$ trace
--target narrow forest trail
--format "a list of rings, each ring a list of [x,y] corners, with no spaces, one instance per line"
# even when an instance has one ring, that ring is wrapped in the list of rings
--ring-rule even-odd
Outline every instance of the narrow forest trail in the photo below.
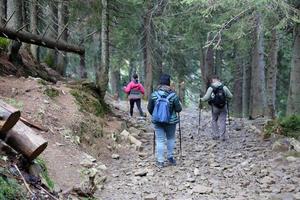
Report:
[[[249,127],[250,122],[241,120],[234,120],[228,128],[229,139],[224,142],[211,140],[210,135],[210,113],[206,112],[202,114],[202,128],[200,134],[197,136],[198,120],[198,112],[195,108],[186,109],[181,113],[182,141],[183,156],[180,160],[178,152],[179,146],[179,141],[177,138],[177,166],[172,166],[166,167],[161,170],[154,166],[155,161],[152,151],[152,146],[153,134],[149,133],[145,133],[142,135],[145,147],[142,153],[129,151],[129,153],[122,156],[117,161],[113,159],[108,171],[108,179],[103,190],[97,194],[98,198],[110,200],[115,199],[162,199],[179,200],[198,199],[205,200],[238,199],[242,200],[247,199],[300,199],[300,159],[273,152],[269,141],[263,141],[260,135],[253,133]]]

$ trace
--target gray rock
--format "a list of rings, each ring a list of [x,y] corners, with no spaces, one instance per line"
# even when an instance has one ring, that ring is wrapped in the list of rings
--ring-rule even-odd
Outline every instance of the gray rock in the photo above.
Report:
[[[283,139],[281,139],[276,141],[275,141],[272,146],[272,150],[278,152],[285,152],[289,150],[290,148],[290,144],[287,140]]]
[[[112,154],[112,158],[115,159],[119,159],[121,157],[117,154]]]
[[[200,174],[200,170],[197,168],[194,169],[194,174],[195,176],[199,176]]]
[[[195,178],[193,177],[189,177],[187,180],[187,182],[191,182],[191,183],[195,182]]]
[[[141,169],[135,172],[135,176],[141,176],[139,177],[146,176],[148,172],[148,170],[147,169]]]
[[[209,194],[213,192],[212,188],[207,186],[202,185],[198,185],[194,187],[193,188],[193,193],[205,194]]]
[[[292,196],[296,199],[294,200],[300,200],[300,192],[297,193]]]
[[[157,200],[157,195],[155,194],[150,194],[146,196],[145,195],[144,200]]]
[[[269,176],[266,176],[262,178],[259,182],[265,185],[269,185],[275,183],[275,182],[273,178]]]
[[[287,161],[292,162],[294,162],[298,160],[299,159],[293,156],[289,156],[285,159],[287,159]]]
[[[80,165],[87,168],[90,168],[94,166],[94,163],[90,160],[88,159],[84,159],[84,160],[80,162]]]
[[[300,142],[297,140],[293,138],[288,138],[288,140],[292,148],[293,149],[298,152],[300,152]]]

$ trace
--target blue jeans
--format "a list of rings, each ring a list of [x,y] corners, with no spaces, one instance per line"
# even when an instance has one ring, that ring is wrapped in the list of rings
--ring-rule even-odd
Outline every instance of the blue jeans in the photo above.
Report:
[[[156,151],[157,161],[160,162],[164,162],[164,153],[165,141],[167,145],[167,158],[169,158],[173,157],[173,153],[175,145],[175,138],[176,124],[154,124],[155,131],[156,137]]]

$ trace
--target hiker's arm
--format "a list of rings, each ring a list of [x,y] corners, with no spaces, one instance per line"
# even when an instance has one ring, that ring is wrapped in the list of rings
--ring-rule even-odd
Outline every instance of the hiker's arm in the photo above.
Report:
[[[176,94],[174,101],[174,108],[175,112],[181,112],[182,111],[182,107],[178,96]]]
[[[207,90],[205,95],[203,96],[205,97],[200,98],[200,101],[208,101],[210,99],[212,91],[213,91],[212,87],[209,87]]]
[[[154,102],[151,94],[149,97],[147,108],[149,113],[152,115],[154,107]]]
[[[131,82],[124,88],[124,92],[128,94],[130,91],[132,86]]]
[[[233,96],[229,89],[225,86],[224,85],[224,90],[226,94],[226,97],[230,99],[233,97]]]

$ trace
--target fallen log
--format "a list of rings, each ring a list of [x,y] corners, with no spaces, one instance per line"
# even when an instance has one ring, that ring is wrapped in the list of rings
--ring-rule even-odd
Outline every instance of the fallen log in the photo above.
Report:
[[[48,142],[38,135],[29,127],[25,125],[22,121],[18,121],[14,127],[5,134],[5,139],[4,141],[14,149],[23,155],[30,160],[33,160],[43,152],[47,146]]]
[[[28,32],[15,30],[11,28],[7,27],[0,26],[0,37],[3,37],[27,43],[45,47],[53,49],[61,50],[62,51],[75,53],[84,56],[85,52],[85,50],[83,47],[66,43],[66,42],[54,39],[41,35],[36,35]]]
[[[2,134],[3,134],[9,131],[17,122],[20,118],[21,113],[20,112],[20,111],[11,106],[0,100],[0,138],[2,138]]]

